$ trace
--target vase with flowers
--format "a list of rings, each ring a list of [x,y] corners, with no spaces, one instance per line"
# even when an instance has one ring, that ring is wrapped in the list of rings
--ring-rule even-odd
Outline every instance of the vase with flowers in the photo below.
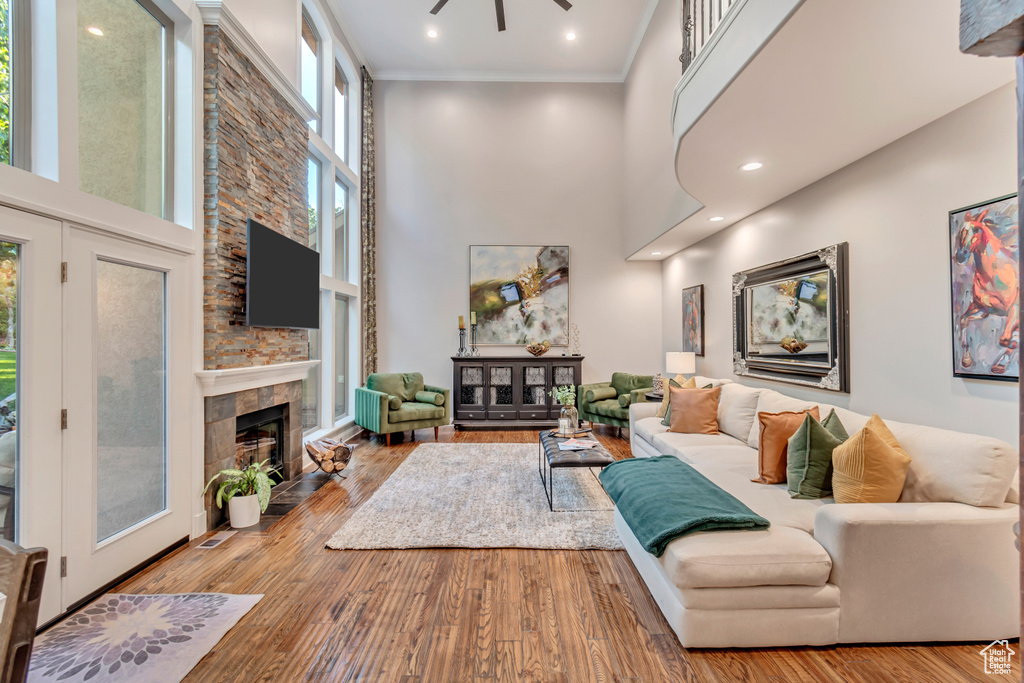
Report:
[[[576,406],[576,388],[571,385],[558,386],[553,387],[549,394],[562,406],[559,419],[559,426],[558,430],[559,434],[572,437],[576,432],[578,424],[578,412]]]

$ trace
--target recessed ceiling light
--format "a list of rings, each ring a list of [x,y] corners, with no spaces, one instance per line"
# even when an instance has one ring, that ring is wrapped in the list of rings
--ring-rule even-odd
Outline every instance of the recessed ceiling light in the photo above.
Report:
[[[651,252],[652,257],[653,256],[657,256],[662,254],[662,252],[658,251],[654,251],[656,252]]]
[[[100,28],[96,27],[87,27],[87,31],[93,35],[98,36],[103,36],[104,34]]]
[[[719,222],[724,220],[724,216],[713,216],[708,219],[709,221],[714,222]]]
[[[752,171],[757,170],[762,168],[764,164],[762,162],[754,161],[745,164],[741,166],[741,170],[748,171]]]
[[[427,32],[428,37],[432,38],[436,38],[438,37],[438,33],[436,30],[432,29]]]
[[[570,41],[572,41],[576,39],[576,35],[574,32],[570,32],[566,34],[566,39]]]

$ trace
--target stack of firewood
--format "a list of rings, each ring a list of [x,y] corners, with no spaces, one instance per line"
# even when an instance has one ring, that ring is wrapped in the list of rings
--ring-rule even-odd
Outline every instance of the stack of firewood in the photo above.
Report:
[[[323,471],[328,474],[339,473],[345,468],[351,459],[352,447],[342,442],[329,439],[322,439],[306,443],[306,452],[314,463]]]

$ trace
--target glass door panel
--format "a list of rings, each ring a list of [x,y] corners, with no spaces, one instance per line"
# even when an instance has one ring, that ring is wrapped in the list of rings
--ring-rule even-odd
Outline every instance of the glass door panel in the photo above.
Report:
[[[481,366],[460,366],[460,404],[463,406],[484,408],[484,368]]]
[[[490,391],[489,402],[489,407],[514,407],[513,376],[512,367],[508,366],[491,366],[488,368],[489,376],[489,387]]]
[[[523,407],[546,406],[548,402],[547,397],[547,366],[531,366],[527,365],[522,368],[523,374]]]
[[[552,386],[571,386],[576,387],[579,383],[576,374],[576,370],[574,366],[568,366],[554,365],[552,368]],[[560,414],[561,408],[557,403],[552,402],[551,407],[551,418],[558,418]]]
[[[18,398],[18,313],[20,309],[18,279],[20,255],[20,245],[10,242],[0,242],[0,525],[0,537],[15,543],[19,542],[18,512],[17,508],[19,463],[18,433],[16,429]]]
[[[101,542],[163,511],[166,507],[165,378],[166,359],[165,346],[165,273],[135,266],[99,260],[96,267],[97,395],[97,542]]]

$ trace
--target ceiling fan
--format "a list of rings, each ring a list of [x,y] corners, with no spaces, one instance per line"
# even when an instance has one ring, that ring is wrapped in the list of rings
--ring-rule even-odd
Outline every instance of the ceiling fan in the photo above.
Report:
[[[498,28],[498,32],[506,31],[506,26],[504,8],[504,0],[495,0]],[[449,0],[439,0],[430,12],[433,15],[437,15],[442,8],[447,4]],[[573,5],[567,0],[552,0],[558,5],[568,12]]]

